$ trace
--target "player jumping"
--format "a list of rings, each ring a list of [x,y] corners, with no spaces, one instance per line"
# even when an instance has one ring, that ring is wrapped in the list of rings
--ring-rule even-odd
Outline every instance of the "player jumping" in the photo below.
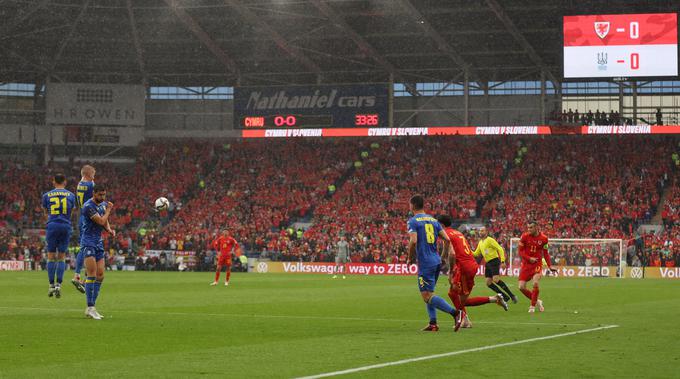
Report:
[[[466,306],[477,306],[492,303],[497,304],[507,311],[508,306],[501,293],[488,297],[474,297],[470,298],[469,296],[475,284],[475,277],[478,269],[478,265],[464,235],[457,230],[451,228],[452,221],[450,216],[441,216],[437,219],[443,227],[445,232],[450,239],[453,250],[450,259],[449,281],[451,285],[448,294],[453,303],[456,308],[463,310],[466,314],[462,327],[467,328],[473,327],[467,316]]]
[[[108,220],[113,206],[112,202],[106,202],[107,191],[102,185],[98,185],[93,188],[93,198],[84,203],[80,218],[82,234],[81,239],[81,253],[84,257],[84,263],[87,275],[85,283],[85,290],[87,302],[87,307],[85,313],[87,317],[97,320],[104,318],[97,311],[95,307],[96,301],[104,278],[105,264],[105,256],[102,237],[101,234],[104,229],[115,237],[115,232],[111,227]]]
[[[77,186],[77,201],[78,207],[82,210],[83,205],[92,198],[93,194],[92,192],[94,185],[94,179],[96,171],[94,167],[89,165],[86,165],[81,168],[81,180]],[[84,262],[84,257],[79,250],[76,256],[76,262],[74,272],[74,276],[71,281],[78,291],[85,293],[85,289],[82,281],[80,275]],[[79,239],[82,235],[82,230],[79,222]]]
[[[443,241],[442,256],[448,257],[451,249],[451,244],[448,237],[437,220],[424,212],[424,200],[422,196],[416,195],[410,199],[410,209],[414,215],[407,223],[409,236],[408,253],[410,264],[417,255],[418,273],[418,284],[422,297],[425,302],[429,318],[429,325],[422,331],[439,331],[436,315],[436,309],[451,315],[455,319],[454,331],[458,331],[465,317],[465,311],[455,309],[442,298],[434,294],[436,284],[441,268],[441,258],[437,251],[437,241],[440,237]]]
[[[42,206],[47,214],[46,233],[46,237],[48,256],[47,268],[49,281],[50,285],[48,293],[49,297],[55,296],[57,298],[61,298],[61,286],[65,269],[65,254],[68,250],[68,246],[72,231],[71,220],[71,213],[76,204],[76,199],[73,193],[65,189],[66,183],[66,179],[63,174],[59,173],[53,176],[54,189],[43,194],[42,201]],[[55,273],[57,283],[55,286]]]
[[[506,269],[506,258],[504,250],[496,240],[490,236],[486,227],[480,227],[479,232],[481,238],[473,254],[476,257],[482,255],[486,263],[485,268],[486,285],[496,294],[501,294],[506,302],[511,299],[516,305],[517,301],[516,296],[512,293],[508,286],[500,279],[500,268]]]
[[[229,231],[225,229],[219,237],[212,242],[211,247],[216,250],[218,250],[218,260],[216,269],[215,280],[209,285],[214,286],[218,284],[222,266],[226,266],[225,275],[226,275],[225,282],[225,286],[228,286],[230,278],[232,261],[232,250],[240,256],[240,247],[237,241],[232,237],[230,235]]]
[[[540,312],[544,311],[543,302],[538,298],[539,294],[539,282],[542,276],[542,260],[544,258],[551,272],[557,272],[557,269],[553,268],[548,251],[548,239],[544,234],[539,232],[536,221],[531,220],[527,224],[527,230],[529,231],[522,234],[519,244],[519,254],[521,258],[521,266],[518,283],[520,290],[531,302],[528,312],[535,313],[535,307],[538,306]],[[528,280],[532,280],[533,291],[528,290],[526,284]]]

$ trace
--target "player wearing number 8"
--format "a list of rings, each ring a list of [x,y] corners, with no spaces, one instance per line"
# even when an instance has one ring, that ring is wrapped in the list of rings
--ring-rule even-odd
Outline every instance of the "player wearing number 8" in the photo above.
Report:
[[[48,293],[48,297],[54,296],[59,299],[61,295],[61,285],[65,268],[65,254],[67,250],[72,231],[71,222],[71,213],[76,204],[76,198],[73,193],[65,189],[66,183],[66,177],[62,174],[56,174],[53,179],[54,189],[43,194],[42,201],[42,206],[45,210],[47,216],[46,231],[46,239],[48,255],[47,269],[48,273],[48,278],[50,285]],[[55,286],[55,275],[57,283]]]
[[[424,200],[422,196],[416,195],[410,199],[410,208],[414,216],[408,220],[409,246],[408,244],[409,263],[413,262],[414,258],[417,254],[418,274],[418,284],[422,297],[425,302],[429,318],[429,325],[422,331],[438,331],[436,309],[451,315],[455,319],[454,331],[458,331],[465,316],[465,312],[454,308],[442,298],[434,294],[436,284],[441,268],[441,255],[448,258],[451,247],[451,241],[437,220],[424,212]],[[438,237],[442,239],[443,248],[440,256],[437,250],[437,243]]]

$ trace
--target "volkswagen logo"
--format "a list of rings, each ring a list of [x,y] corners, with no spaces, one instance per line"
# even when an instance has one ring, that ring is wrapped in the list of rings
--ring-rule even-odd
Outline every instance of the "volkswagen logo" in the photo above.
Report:
[[[638,267],[635,267],[631,269],[630,274],[631,278],[640,279],[643,277],[643,273],[642,269]]]

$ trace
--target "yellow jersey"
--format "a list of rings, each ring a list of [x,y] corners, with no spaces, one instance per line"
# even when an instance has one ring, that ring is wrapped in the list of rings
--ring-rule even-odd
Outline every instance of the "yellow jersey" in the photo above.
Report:
[[[505,254],[504,249],[500,246],[496,240],[491,237],[487,237],[481,240],[480,240],[473,254],[476,257],[482,255],[485,261],[488,262],[493,259],[499,258],[503,264],[505,261]]]

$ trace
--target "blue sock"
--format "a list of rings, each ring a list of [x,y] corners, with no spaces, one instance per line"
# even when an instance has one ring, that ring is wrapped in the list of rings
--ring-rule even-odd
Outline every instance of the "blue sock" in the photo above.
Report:
[[[57,282],[60,284],[62,283],[65,269],[66,266],[64,261],[62,260],[57,262],[56,274],[57,278]]]
[[[441,310],[440,311],[454,315],[456,311],[453,307],[442,298],[438,296],[434,295],[430,300],[430,304],[437,309]]]
[[[431,324],[437,324],[436,309],[431,303],[427,303],[426,306],[430,321],[428,322]]]
[[[95,303],[98,297],[102,282],[98,281],[95,281],[94,285],[93,296],[93,303]]]
[[[79,275],[82,270],[84,263],[84,256],[80,250],[79,251],[76,256],[76,262],[74,272]]]
[[[85,290],[88,308],[95,305],[94,291],[95,285],[95,277],[87,277],[86,281],[85,282]]]
[[[48,259],[47,266],[48,276],[49,282],[52,286],[53,285],[55,280],[56,262]]]

